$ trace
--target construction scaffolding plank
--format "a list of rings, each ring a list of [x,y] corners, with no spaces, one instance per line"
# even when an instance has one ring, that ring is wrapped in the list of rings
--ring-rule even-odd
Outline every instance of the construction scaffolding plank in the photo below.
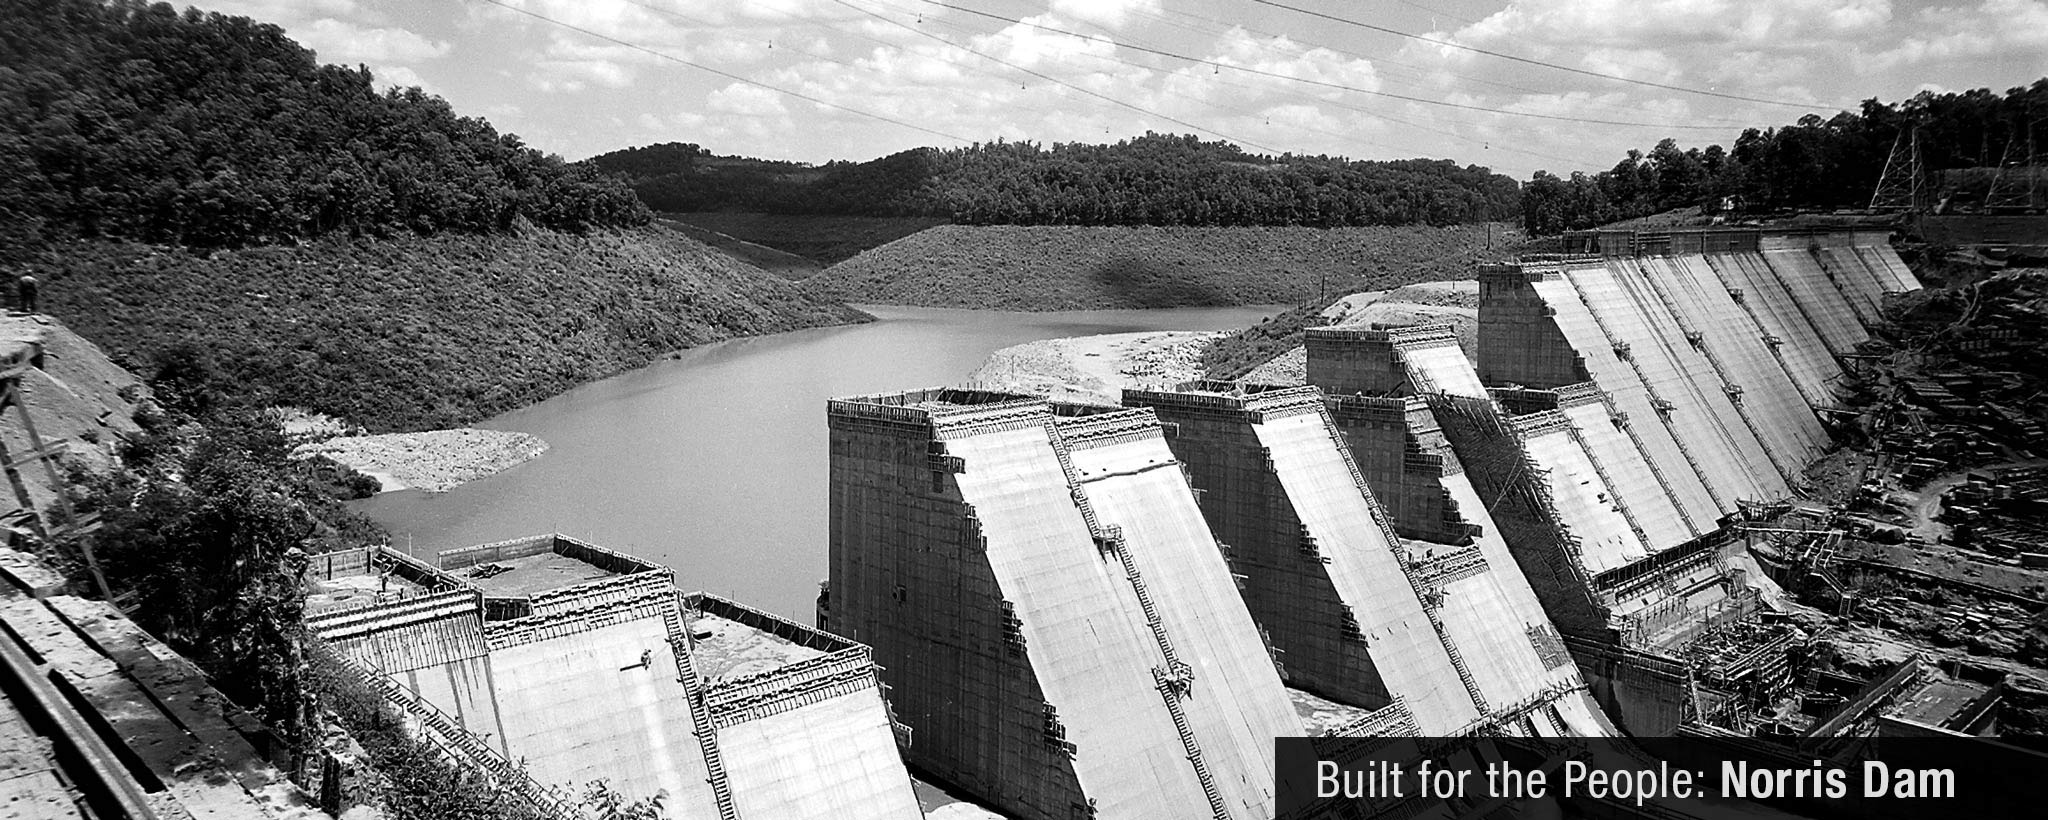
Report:
[[[1459,672],[1409,583],[1395,549],[1376,522],[1370,499],[1357,483],[1323,414],[1299,413],[1254,424],[1259,441],[1271,454],[1274,470],[1299,521],[1327,558],[1330,580],[1354,614],[1372,658],[1389,691],[1405,699],[1424,734],[1448,732],[1473,722],[1480,714],[1461,683]]]
[[[1559,330],[1581,355],[1593,379],[1625,415],[1635,438],[1641,442],[1645,457],[1660,465],[1670,465],[1663,470],[1675,499],[1694,521],[1711,522],[1723,515],[1718,501],[1667,425],[1662,423],[1651,394],[1628,361],[1623,360],[1610,340],[1569,279],[1548,277],[1531,283],[1553,313]],[[1571,266],[1571,275],[1597,271],[1604,276],[1604,269],[1591,266]]]
[[[1153,670],[1160,650],[1142,620],[1131,617],[1130,585],[1118,564],[1100,557],[1087,524],[1076,512],[1075,497],[1052,441],[1050,411],[1042,423],[946,439],[947,450],[966,464],[957,478],[962,498],[974,507],[988,542],[987,558],[1005,598],[1013,603],[1038,684],[1075,747],[1074,770],[1082,788],[1104,816],[1208,817],[1212,814],[1199,779],[1183,754],[1179,733],[1154,686]]]
[[[1301,734],[1301,722],[1247,608],[1235,604],[1240,594],[1184,476],[1156,425],[1141,433],[1074,447],[1070,453],[1088,499],[1105,526],[1116,526],[1165,624],[1169,624],[1176,657],[1194,673],[1184,710],[1222,792],[1252,795],[1233,802],[1249,807],[1271,801],[1274,766],[1272,737]]]
[[[1698,332],[1705,350],[1718,362],[1726,378],[1742,388],[1741,405],[1781,473],[1796,475],[1829,444],[1827,433],[1786,370],[1765,343],[1752,322],[1700,256],[1683,256],[1670,259],[1666,275],[1657,284],[1673,303],[1691,330]]]

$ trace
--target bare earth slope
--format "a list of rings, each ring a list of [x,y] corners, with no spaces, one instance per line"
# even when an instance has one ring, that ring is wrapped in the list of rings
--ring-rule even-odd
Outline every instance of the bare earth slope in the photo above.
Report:
[[[1466,225],[1449,227],[1267,228],[1008,226],[981,227],[949,225],[928,229],[853,257],[802,283],[819,296],[859,303],[1016,310],[1056,310],[1271,304],[1320,300],[1319,294],[1339,294],[1456,277],[1515,237],[1503,226]]]
[[[864,315],[798,291],[792,284],[739,262],[668,229],[651,228],[579,235],[533,230],[516,235],[321,241],[300,246],[223,251],[209,255],[137,244],[79,241],[60,248],[35,270],[45,281],[45,309],[106,346],[118,361],[141,364],[184,341],[206,350],[237,392],[268,388],[271,401],[328,413],[382,432],[454,426],[543,399],[580,383],[637,367],[675,350],[732,337],[859,321]]]
[[[133,415],[147,392],[136,377],[112,362],[98,347],[47,316],[0,315],[0,347],[11,353],[16,350],[40,351],[39,366],[27,371],[21,378],[22,401],[31,414],[43,445],[61,441],[68,456],[93,469],[103,468],[112,461],[107,451],[120,439],[140,432]],[[11,455],[19,459],[35,448],[22,422],[20,410],[10,407],[0,419],[0,433]],[[20,468],[21,477],[39,506],[50,501],[47,472],[33,464]],[[15,499],[9,494],[0,504],[0,509],[13,508]]]

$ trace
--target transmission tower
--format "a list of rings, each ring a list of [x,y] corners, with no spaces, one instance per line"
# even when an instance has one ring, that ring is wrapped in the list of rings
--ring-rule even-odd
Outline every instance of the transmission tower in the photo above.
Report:
[[[1923,173],[1920,148],[1919,127],[1917,123],[1909,128],[1902,128],[1888,157],[1885,167],[1871,199],[1870,210],[1881,212],[1900,212],[1917,210],[1920,204]]]
[[[2031,146],[2024,158],[2020,154],[2020,136],[2016,127],[2009,138],[2003,155],[1985,196],[1984,207],[1987,212],[2003,209],[2025,209],[2033,206],[2033,196],[2036,185]],[[2024,178],[2023,184],[2016,184],[2010,176],[2016,172]]]

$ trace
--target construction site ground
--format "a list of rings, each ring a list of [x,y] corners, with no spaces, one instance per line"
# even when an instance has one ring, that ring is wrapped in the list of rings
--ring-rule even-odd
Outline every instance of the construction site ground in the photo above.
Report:
[[[695,645],[694,663],[707,681],[724,681],[775,670],[791,664],[823,655],[824,651],[800,645],[783,638],[716,615],[700,613],[690,621]]]
[[[1369,714],[1369,710],[1336,702],[1290,687],[1287,691],[1304,725],[1304,729],[1312,736],[1326,735],[1339,728],[1363,718]]]
[[[422,592],[422,588],[395,573],[349,575],[328,579],[315,578],[307,580],[307,595],[305,601],[305,612],[310,616],[330,611],[366,606]]]
[[[588,581],[609,577],[616,574],[580,560],[552,552],[488,562],[469,568],[453,571],[457,576],[482,590],[486,596],[523,597]],[[483,568],[504,567],[505,571],[495,572]]]

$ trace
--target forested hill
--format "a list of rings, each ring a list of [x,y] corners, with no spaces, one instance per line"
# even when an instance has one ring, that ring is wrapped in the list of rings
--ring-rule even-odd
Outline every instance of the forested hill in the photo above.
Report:
[[[1924,92],[1899,104],[1867,100],[1856,113],[1845,111],[1828,118],[1809,114],[1790,126],[1745,129],[1728,149],[1718,145],[1680,149],[1674,140],[1664,139],[1647,153],[1633,150],[1611,169],[1594,174],[1573,173],[1565,178],[1540,170],[1524,188],[1521,202],[1524,225],[1534,234],[1549,234],[1689,207],[1759,213],[1790,209],[1868,208],[1894,145],[1917,128],[1924,189],[1932,196],[1982,206],[2001,165],[2024,162],[2037,145],[2048,143],[2048,124],[2038,120],[2048,109],[2048,78],[1998,94],[1985,89],[1956,93]],[[2024,170],[2006,169],[2005,184],[2025,190]]]
[[[501,232],[519,221],[567,231],[646,224],[650,216],[628,190],[585,164],[567,164],[496,131],[482,119],[457,116],[443,100],[412,89],[379,94],[368,71],[323,64],[272,24],[131,0],[3,0],[0,8],[0,192],[0,252],[16,257],[42,240],[101,236],[204,247],[286,242],[336,233],[359,236]]]
[[[592,159],[599,168],[625,176],[646,204],[659,211],[737,210],[848,216],[919,216],[945,218],[961,224],[1271,226],[1447,225],[1513,218],[1518,212],[1518,183],[1487,169],[1443,160],[1357,161],[1323,156],[1251,155],[1233,145],[1186,136],[1149,134],[1110,145],[995,142],[954,149],[919,148],[863,163],[837,162],[816,166],[713,154],[694,144],[670,143],[615,151]]]
[[[0,282],[26,271],[43,280],[43,308],[145,376],[179,373],[238,398],[307,406],[381,430],[464,424],[710,340],[860,320],[862,314],[810,295],[650,221],[650,212],[623,183],[586,163],[568,164],[414,89],[380,93],[368,71],[323,65],[276,27],[239,18],[119,0],[0,0]]]

